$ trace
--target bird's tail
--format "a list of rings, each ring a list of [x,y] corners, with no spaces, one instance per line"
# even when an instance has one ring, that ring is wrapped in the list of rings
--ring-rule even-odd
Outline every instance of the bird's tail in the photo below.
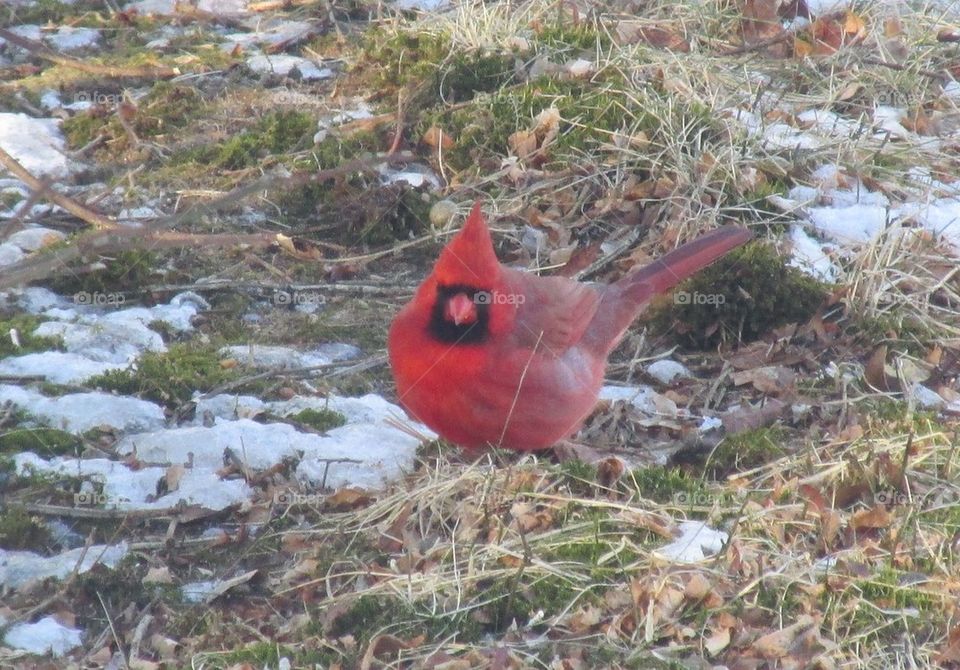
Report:
[[[585,343],[599,353],[606,354],[616,346],[631,323],[643,310],[653,297],[667,291],[752,238],[752,233],[745,228],[734,226],[723,226],[683,245],[604,289],[600,304],[584,338]]]

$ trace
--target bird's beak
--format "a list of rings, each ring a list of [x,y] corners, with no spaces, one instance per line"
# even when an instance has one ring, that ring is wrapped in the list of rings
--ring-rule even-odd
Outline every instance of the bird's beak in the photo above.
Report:
[[[459,293],[448,299],[446,311],[448,319],[458,326],[476,321],[477,315],[476,306],[470,297],[463,293]]]

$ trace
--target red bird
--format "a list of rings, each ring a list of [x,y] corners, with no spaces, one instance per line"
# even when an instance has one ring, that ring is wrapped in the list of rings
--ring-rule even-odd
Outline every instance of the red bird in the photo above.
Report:
[[[389,357],[401,404],[413,416],[446,439],[469,449],[489,445],[518,450],[546,449],[575,432],[594,408],[603,380],[607,357],[652,297],[666,291],[753,237],[745,228],[724,226],[676,249],[651,264],[610,285],[588,285],[563,277],[541,277],[499,264],[478,201],[460,232],[444,248],[433,270],[392,323],[388,340]]]

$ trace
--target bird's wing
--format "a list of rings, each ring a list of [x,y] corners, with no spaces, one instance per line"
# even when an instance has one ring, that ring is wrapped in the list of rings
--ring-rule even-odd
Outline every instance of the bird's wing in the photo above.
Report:
[[[598,308],[599,294],[593,287],[562,277],[539,277],[510,269],[506,278],[516,294],[524,296],[522,303],[518,304],[511,336],[515,345],[524,348],[538,348],[551,355],[560,356],[566,349],[579,343]]]

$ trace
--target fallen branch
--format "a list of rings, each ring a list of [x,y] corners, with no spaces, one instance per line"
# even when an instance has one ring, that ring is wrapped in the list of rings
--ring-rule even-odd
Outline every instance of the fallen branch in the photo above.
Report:
[[[242,244],[263,248],[275,243],[275,235],[271,233],[245,234],[194,234],[169,231],[174,226],[185,223],[202,214],[226,206],[234,206],[242,199],[254,193],[280,187],[286,188],[334,179],[353,172],[372,169],[387,159],[381,157],[350,161],[335,168],[290,176],[268,176],[232,190],[209,202],[196,205],[178,214],[159,218],[142,227],[122,227],[112,220],[96,213],[55,191],[48,189],[48,199],[90,223],[91,216],[100,221],[100,230],[79,237],[68,246],[31,256],[5,268],[0,280],[0,289],[11,288],[48,277],[64,268],[67,264],[88,256],[108,254],[131,249],[179,248],[188,246],[203,247],[227,247]],[[41,182],[1,149],[0,162],[9,168],[3,157],[8,158],[17,169],[10,171],[32,188],[42,186]],[[392,160],[409,160],[413,157],[404,151],[388,158]],[[69,207],[82,208],[75,211]]]
[[[0,164],[21,181],[38,197],[44,197],[51,202],[98,229],[111,229],[117,226],[116,222],[90,209],[69,197],[50,188],[50,184],[36,177],[28,171],[12,156],[0,147]]]
[[[164,66],[142,66],[120,67],[93,63],[65,56],[53,50],[44,44],[21,36],[8,30],[0,28],[0,38],[28,51],[32,54],[47,61],[94,75],[116,78],[171,78],[180,75],[179,69]]]

